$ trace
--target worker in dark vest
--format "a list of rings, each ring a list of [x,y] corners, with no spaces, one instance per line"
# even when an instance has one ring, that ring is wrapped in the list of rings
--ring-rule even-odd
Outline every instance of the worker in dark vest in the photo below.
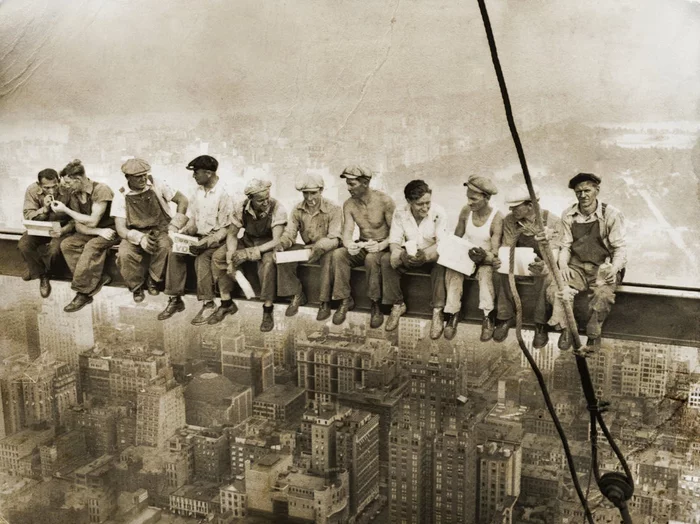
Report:
[[[158,285],[163,279],[166,266],[172,247],[172,241],[168,235],[169,231],[177,232],[185,226],[188,220],[186,215],[188,203],[187,198],[181,193],[172,189],[164,182],[153,178],[150,173],[152,167],[143,159],[128,159],[121,168],[127,180],[127,186],[123,187],[115,194],[111,208],[117,232],[122,239],[119,246],[117,262],[121,274],[135,301],[140,304],[145,298],[144,287],[150,295],[159,295]],[[174,217],[168,202],[173,202],[178,206]]]
[[[100,291],[103,286],[111,283],[111,277],[103,273],[104,266],[108,250],[119,242],[110,210],[113,192],[107,185],[90,180],[86,175],[85,169],[80,160],[74,160],[65,167],[61,173],[72,193],[68,206],[55,199],[51,204],[53,211],[60,213],[65,213],[75,221],[75,233],[65,238],[61,244],[61,250],[68,266],[73,274],[72,287],[76,294],[73,300],[63,309],[67,312],[78,311],[93,301],[92,297]]]
[[[342,231],[342,210],[339,205],[323,197],[324,181],[320,174],[308,173],[298,177],[295,182],[295,188],[303,194],[303,200],[294,207],[287,225],[279,243],[275,249],[277,251],[311,248],[309,263],[319,263],[321,267],[319,300],[320,306],[317,315],[317,320],[325,320],[331,316],[330,302],[332,287],[332,251],[338,247]],[[278,296],[292,296],[292,300],[285,313],[286,316],[294,316],[298,311],[299,307],[305,305],[307,300],[297,273],[298,263],[285,263],[277,265]],[[296,243],[297,235],[301,236],[302,244]]]
[[[216,324],[222,321],[225,317],[236,313],[237,308],[231,297],[234,286],[233,277],[239,265],[255,262],[261,287],[260,299],[264,301],[262,322],[259,330],[269,332],[274,328],[273,304],[276,294],[276,281],[277,277],[274,250],[280,240],[287,222],[287,212],[278,201],[270,197],[271,182],[252,178],[247,184],[244,190],[246,198],[235,205],[231,218],[225,245],[218,249],[213,258],[214,279],[218,282],[221,299],[221,304],[209,319],[209,324]],[[245,230],[243,236],[239,239],[238,234],[241,229]]]
[[[25,220],[55,222],[61,223],[60,231],[51,231],[49,237],[29,235],[25,231],[18,243],[18,247],[27,267],[26,272],[23,279],[27,281],[39,278],[40,282],[40,293],[43,298],[47,298],[51,292],[49,273],[54,262],[61,255],[60,246],[61,242],[66,236],[74,231],[74,223],[66,214],[55,212],[50,205],[55,199],[66,204],[70,201],[70,191],[62,185],[59,175],[54,169],[44,169],[38,173],[38,180],[30,185],[26,190],[23,209],[23,216]]]
[[[589,295],[589,318],[586,328],[588,346],[599,346],[602,326],[614,303],[616,286],[622,279],[626,263],[626,237],[624,216],[619,210],[610,205],[600,202],[598,198],[601,176],[589,173],[579,173],[570,180],[569,188],[574,190],[578,203],[566,210],[562,216],[560,247],[558,265],[566,284],[575,292],[587,291]],[[563,350],[571,348],[572,336],[567,324],[562,302],[565,298],[557,291],[556,285],[552,282],[547,291],[547,298],[553,305],[553,312],[549,324],[562,330],[558,345]],[[573,294],[566,292],[567,299]]]
[[[516,279],[529,279],[533,281],[535,301],[533,315],[535,326],[533,348],[543,348],[548,342],[547,322],[549,318],[546,291],[551,279],[541,253],[536,237],[536,227],[535,210],[526,185],[512,189],[506,197],[506,204],[510,211],[503,220],[502,247],[528,247],[533,249],[537,257],[529,267],[532,277],[516,277]],[[500,343],[506,339],[510,328],[515,326],[515,305],[507,274],[496,273],[499,282],[497,298],[497,320],[492,339]],[[547,210],[541,210],[542,219],[547,231],[554,233],[549,242],[556,260],[560,219]],[[497,259],[494,263],[494,267],[499,268],[502,263]],[[539,202],[539,191],[535,190],[536,196]]]

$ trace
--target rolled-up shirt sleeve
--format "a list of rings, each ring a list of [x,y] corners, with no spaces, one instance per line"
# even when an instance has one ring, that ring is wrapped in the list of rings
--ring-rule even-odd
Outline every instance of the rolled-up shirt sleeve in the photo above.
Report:
[[[43,208],[43,204],[36,188],[36,184],[32,184],[25,192],[25,195],[23,207],[23,215],[25,220],[45,220],[49,214],[39,211]]]
[[[342,239],[342,234],[343,216],[341,206],[333,205],[330,211],[330,218],[327,237],[333,239]]]
[[[558,229],[559,247],[562,252],[566,252],[570,255],[573,239],[571,225],[573,221],[573,217],[570,214],[566,213],[562,217]]]
[[[272,217],[271,227],[287,224],[287,212],[285,208],[282,204],[278,202]]]
[[[399,245],[397,246],[402,246],[404,242],[405,236],[405,231],[403,226],[403,222],[401,214],[401,210],[397,208],[393,214],[389,237],[389,243]]]
[[[110,210],[111,216],[121,218],[126,218],[125,197],[123,191],[117,191],[114,195],[111,206]]]
[[[243,227],[243,213],[248,199],[244,199],[234,202],[233,209],[230,218],[230,223],[240,229]]]
[[[300,211],[295,207],[292,212],[289,220],[281,238],[280,241],[281,246],[285,249],[287,249],[295,243],[300,226]]]
[[[619,210],[609,207],[607,210],[606,217],[608,236],[608,242],[613,253],[612,263],[616,270],[621,270],[626,266],[627,258],[625,220],[624,215]]]
[[[223,191],[219,200],[216,224],[213,229],[216,230],[228,227],[232,222],[232,217],[235,206],[233,198],[228,191]]]

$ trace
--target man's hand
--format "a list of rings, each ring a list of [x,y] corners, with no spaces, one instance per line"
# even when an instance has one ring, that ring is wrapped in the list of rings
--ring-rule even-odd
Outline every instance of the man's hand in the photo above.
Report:
[[[308,262],[313,264],[318,262],[320,259],[325,253],[325,251],[320,248],[316,245],[315,245],[311,247],[311,251]]]
[[[365,245],[364,249],[369,253],[376,253],[380,252],[380,243],[375,240],[369,240]]]
[[[50,204],[52,210],[56,213],[66,213],[68,209],[63,202],[57,201],[58,200],[53,200]]]
[[[179,228],[175,225],[171,223],[170,225],[169,223],[168,230],[170,232],[177,233],[179,232]]]
[[[274,253],[275,252],[282,252],[285,250],[283,246],[279,243],[273,248]]]
[[[573,301],[575,296],[579,293],[577,290],[566,285],[562,291],[557,291],[555,296],[561,300],[569,301]]]
[[[547,274],[547,268],[545,262],[539,258],[535,258],[534,262],[531,263],[528,267],[529,272],[534,276],[541,276]]]
[[[108,228],[102,228],[98,230],[98,235],[103,238],[110,241],[115,239],[113,238],[115,238],[117,234],[115,230]]]
[[[360,252],[362,248],[359,244],[355,242],[352,242],[346,246],[348,253],[352,256],[358,255]]]
[[[494,257],[492,262],[492,266],[494,270],[498,270],[501,266],[502,264],[500,258],[496,257]]]
[[[564,282],[568,282],[572,280],[574,278],[575,272],[567,265],[565,266],[560,268],[562,276]]]
[[[408,255],[405,249],[400,249],[391,252],[390,257],[390,264],[392,268],[397,269],[407,260]]]
[[[49,195],[51,194],[47,195],[46,195],[43,200],[43,205],[47,210],[51,204],[54,200],[54,199],[53,195]]]
[[[189,249],[191,254],[196,255],[198,255],[202,253],[208,249],[207,241],[203,239],[201,240],[195,244],[190,245]]]
[[[546,226],[545,226],[543,231],[539,232],[534,235],[534,239],[538,242],[541,242],[545,240],[550,241],[553,237],[554,233],[552,229]]]
[[[479,247],[475,247],[470,249],[468,253],[469,257],[475,264],[479,264],[483,263],[486,259],[487,255],[486,251],[482,248]]]
[[[144,235],[141,239],[139,244],[142,249],[150,254],[154,254],[157,248],[157,244],[153,238],[149,235]]]
[[[413,266],[411,267],[418,267],[423,265],[426,261],[426,256],[424,251],[422,250],[418,250],[415,256],[411,256],[409,259],[411,263]]]
[[[247,261],[256,261],[262,258],[260,251],[257,247],[252,247],[238,250],[234,253],[232,257],[232,263],[237,266]]]
[[[231,261],[227,263],[227,274],[233,277],[234,276],[237,269],[236,265]]]

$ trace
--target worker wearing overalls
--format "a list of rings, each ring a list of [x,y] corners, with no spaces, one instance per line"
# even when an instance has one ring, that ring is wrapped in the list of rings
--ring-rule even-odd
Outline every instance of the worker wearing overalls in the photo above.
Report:
[[[586,327],[587,345],[594,346],[599,344],[602,326],[614,302],[616,285],[621,281],[626,263],[626,247],[624,215],[612,206],[599,202],[598,196],[601,177],[588,173],[580,173],[570,180],[569,187],[575,191],[578,202],[565,211],[562,217],[560,248],[558,263],[565,283],[576,292],[588,291],[590,316]],[[558,345],[563,350],[571,348],[572,336],[567,324],[561,297],[553,282],[547,290],[547,298],[553,305],[553,312],[549,324],[562,330]]]
[[[497,257],[501,241],[503,217],[497,209],[490,206],[490,198],[499,192],[492,181],[484,176],[471,176],[466,183],[468,204],[462,208],[454,234],[467,240],[476,247],[469,250],[469,257],[476,265],[476,277],[479,288],[479,308],[484,314],[480,339],[485,342],[491,339],[494,331],[493,311],[495,306],[495,290],[493,280],[493,264]],[[465,275],[448,268],[445,273],[446,303],[444,310],[446,321],[444,337],[450,341],[456,335],[462,303],[463,285]]]
[[[245,187],[244,192],[247,198],[235,204],[228,229],[225,245],[217,250],[213,258],[214,280],[218,282],[222,305],[210,317],[209,324],[219,323],[225,316],[236,313],[237,309],[231,298],[234,287],[233,277],[239,265],[254,261],[257,267],[257,272],[261,287],[260,298],[263,302],[263,314],[260,330],[265,333],[274,329],[273,302],[276,296],[277,275],[274,251],[280,240],[287,222],[287,212],[278,201],[270,197],[271,182],[264,180],[252,179]],[[244,228],[244,235],[238,240],[238,232]]]
[[[511,212],[504,218],[503,229],[502,246],[509,247],[513,246],[533,249],[537,258],[528,268],[532,276],[534,304],[533,318],[535,325],[533,348],[543,348],[548,342],[547,323],[549,316],[547,310],[546,291],[551,279],[535,236],[536,223],[535,210],[526,185],[511,190],[506,198],[506,204]],[[515,326],[515,303],[507,274],[498,273],[497,278],[499,282],[497,297],[497,320],[493,336],[493,341],[500,342],[506,340],[510,328]],[[543,223],[554,235],[550,240],[550,245],[554,253],[555,261],[558,253],[558,234],[560,227],[560,219],[545,209],[541,211]],[[539,191],[535,190],[536,196],[539,202]],[[499,267],[502,262],[498,261],[495,266]]]
[[[117,231],[122,240],[119,246],[117,263],[122,276],[136,303],[142,302],[145,297],[144,286],[152,296],[159,293],[158,285],[163,279],[166,266],[172,247],[172,241],[168,235],[168,231],[178,232],[189,221],[186,215],[188,200],[182,193],[173,191],[166,183],[156,180],[150,175],[151,167],[144,159],[130,159],[120,167],[127,179],[127,186],[122,188],[115,194],[111,209]],[[168,203],[172,201],[177,204],[177,212],[173,217]]]

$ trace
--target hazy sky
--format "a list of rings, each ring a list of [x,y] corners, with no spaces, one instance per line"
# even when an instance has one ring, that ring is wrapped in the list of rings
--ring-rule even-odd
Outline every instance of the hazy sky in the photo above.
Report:
[[[343,118],[380,106],[383,101],[411,105],[415,98],[497,89],[476,0],[302,0],[261,2],[257,0],[209,0],[203,3],[181,0],[5,0],[0,3],[0,109],[7,119],[21,120],[30,115],[50,118],[63,110],[83,114],[163,112],[274,108],[302,121],[320,112],[334,112]],[[686,0],[547,1],[543,0],[501,0],[488,2],[507,77],[515,103],[521,97],[563,94],[570,100],[561,109],[596,107],[656,118],[699,118],[697,87],[700,81],[700,3]]]

